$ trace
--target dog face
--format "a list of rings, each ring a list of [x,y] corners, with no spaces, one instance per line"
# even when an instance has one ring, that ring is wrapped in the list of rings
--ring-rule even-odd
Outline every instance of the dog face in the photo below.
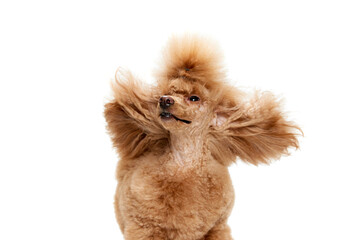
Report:
[[[161,86],[161,93],[158,104],[158,109],[159,119],[164,128],[170,131],[202,131],[210,126],[209,115],[211,115],[211,101],[210,101],[207,89],[199,84],[191,80],[178,78],[178,79],[169,80],[168,85]]]

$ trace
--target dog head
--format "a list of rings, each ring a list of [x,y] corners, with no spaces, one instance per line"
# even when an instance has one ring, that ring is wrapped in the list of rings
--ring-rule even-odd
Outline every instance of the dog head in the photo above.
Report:
[[[238,156],[243,160],[254,164],[263,163],[269,163],[271,159],[276,159],[287,153],[289,147],[298,148],[297,131],[302,131],[294,123],[287,121],[281,109],[280,102],[271,94],[258,92],[250,96],[231,86],[225,81],[226,76],[222,63],[222,57],[218,47],[211,41],[199,37],[186,35],[182,37],[172,37],[164,51],[162,63],[158,65],[159,69],[156,76],[157,84],[153,87],[148,87],[137,81],[130,72],[120,72],[113,85],[115,100],[107,105],[105,115],[108,122],[108,127],[113,136],[113,140],[115,145],[123,155],[131,158],[136,157],[147,151],[164,151],[171,141],[171,133],[181,133],[176,136],[198,136],[205,140],[205,144],[214,158],[224,165],[229,165]]]

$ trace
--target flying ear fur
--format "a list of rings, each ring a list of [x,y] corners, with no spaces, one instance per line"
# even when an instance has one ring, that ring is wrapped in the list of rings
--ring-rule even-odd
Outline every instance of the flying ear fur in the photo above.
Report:
[[[136,158],[150,149],[153,149],[159,146],[167,145],[167,137],[166,133],[158,123],[152,119],[157,118],[156,113],[157,99],[151,88],[146,88],[135,79],[130,72],[119,70],[118,69],[115,80],[112,84],[112,88],[114,96],[114,100],[106,104],[104,113],[107,124],[107,128],[111,136],[114,146],[123,159],[126,158]]]
[[[284,155],[288,155],[288,148],[293,147],[297,149],[299,147],[297,137],[302,130],[291,122],[286,120],[280,108],[280,104],[272,94],[268,93],[257,93],[250,101],[241,103],[236,106],[220,107],[217,114],[218,119],[220,116],[221,121],[215,120],[215,123],[220,122],[211,127],[210,142],[213,156],[224,165],[228,165],[235,161],[237,157],[246,162],[256,165],[260,163],[268,164],[273,159],[277,159]]]

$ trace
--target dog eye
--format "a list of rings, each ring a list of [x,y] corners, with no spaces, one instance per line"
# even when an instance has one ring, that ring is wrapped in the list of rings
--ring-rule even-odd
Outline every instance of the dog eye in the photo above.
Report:
[[[194,95],[195,96],[191,96],[190,95],[189,100],[193,102],[198,101],[201,99],[199,97]]]

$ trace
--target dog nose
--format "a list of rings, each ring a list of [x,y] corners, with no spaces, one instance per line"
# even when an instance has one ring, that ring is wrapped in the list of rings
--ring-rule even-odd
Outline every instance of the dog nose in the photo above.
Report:
[[[169,107],[175,103],[174,99],[168,96],[162,96],[162,98],[161,96],[159,100],[160,106],[160,107],[165,108]]]

